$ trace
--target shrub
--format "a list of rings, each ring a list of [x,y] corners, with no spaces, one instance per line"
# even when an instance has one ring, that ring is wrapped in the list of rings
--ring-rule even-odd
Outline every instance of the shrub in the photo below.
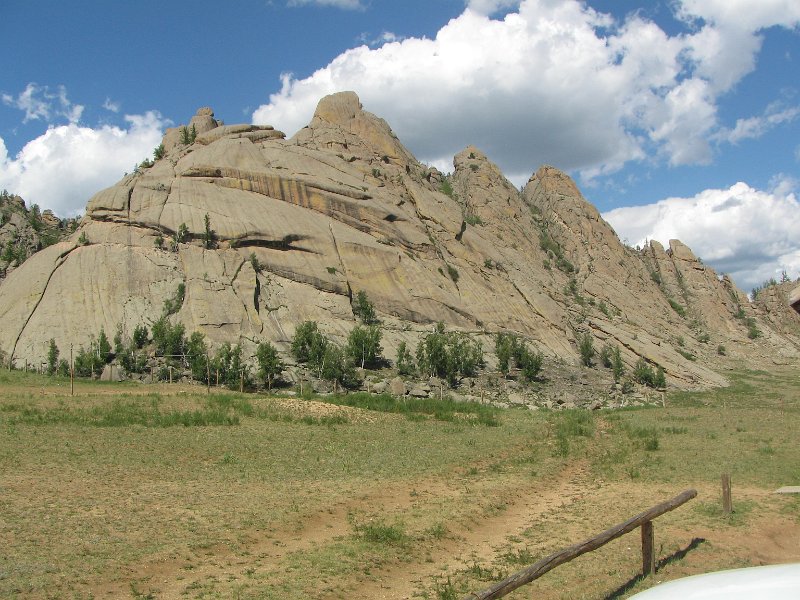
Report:
[[[726,355],[726,348],[725,346],[720,344],[717,348],[717,353],[722,356]]]
[[[632,376],[635,381],[643,385],[650,387],[656,387],[657,374],[649,364],[642,358],[640,358],[635,365]]]
[[[200,332],[194,331],[186,344],[186,358],[194,380],[207,382],[209,377],[210,365],[204,335]]]
[[[682,317],[682,318],[686,316],[686,311],[684,307],[679,304],[679,303],[672,299],[668,299],[669,304],[678,315]]]
[[[459,279],[459,273],[457,269],[450,265],[447,265],[447,270],[449,275],[453,282],[457,284],[457,283]]]
[[[449,178],[445,176],[442,181],[440,185],[439,191],[443,193],[452,199],[455,199],[455,193],[450,182]]]
[[[172,315],[178,312],[182,306],[185,298],[185,282],[180,282],[174,295],[170,298],[164,301],[163,310],[163,315],[167,317]]]
[[[165,154],[165,149],[163,143],[162,143],[154,149],[153,154],[155,160],[160,160]]]

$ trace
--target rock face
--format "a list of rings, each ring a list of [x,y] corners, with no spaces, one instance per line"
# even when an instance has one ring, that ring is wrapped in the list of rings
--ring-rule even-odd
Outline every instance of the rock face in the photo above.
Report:
[[[475,335],[490,352],[495,331],[512,331],[527,338],[550,359],[578,364],[577,336],[590,333],[598,346],[618,345],[629,368],[640,358],[665,368],[670,382],[683,387],[725,384],[714,370],[718,345],[736,346],[743,355],[766,341],[750,339],[738,313],[759,314],[727,278],[720,279],[677,240],[666,250],[655,241],[642,251],[625,247],[567,175],[551,167],[540,167],[520,193],[478,149],[469,147],[455,157],[453,174],[447,177],[417,161],[381,119],[363,110],[355,93],[343,92],[322,99],[310,124],[290,139],[270,126],[220,125],[210,109],[200,109],[189,124],[195,142],[183,144],[181,127],[166,131],[163,158],[91,198],[79,229],[66,241],[47,247],[14,271],[0,289],[0,349],[15,359],[41,360],[51,337],[61,348],[84,345],[103,328],[109,335],[119,327],[128,335],[140,324],[151,325],[181,283],[186,297],[175,318],[217,345],[226,341],[251,347],[267,339],[286,351],[297,324],[315,319],[326,334],[342,341],[356,323],[350,301],[364,289],[383,323],[385,355],[392,358],[400,341],[414,347],[420,334],[437,321]],[[777,332],[769,340],[774,352],[797,357],[797,341]]]

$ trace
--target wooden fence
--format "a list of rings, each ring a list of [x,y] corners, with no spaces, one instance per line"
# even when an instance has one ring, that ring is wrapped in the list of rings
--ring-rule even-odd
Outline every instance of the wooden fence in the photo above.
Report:
[[[583,554],[594,550],[621,536],[641,526],[643,572],[646,576],[655,572],[655,563],[653,519],[680,506],[697,496],[696,490],[690,489],[669,500],[651,508],[605,531],[594,537],[554,553],[482,591],[465,596],[463,600],[491,600],[503,597],[520,587],[535,580],[556,567],[570,561]]]

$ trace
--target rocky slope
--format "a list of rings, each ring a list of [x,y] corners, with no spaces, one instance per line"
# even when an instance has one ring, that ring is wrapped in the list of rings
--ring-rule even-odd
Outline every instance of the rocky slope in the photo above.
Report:
[[[73,219],[59,220],[50,210],[40,211],[36,204],[28,208],[21,197],[4,190],[0,193],[0,282],[12,271],[39,250],[65,238],[77,228],[77,222]]]
[[[163,158],[92,197],[80,227],[68,240],[43,249],[10,275],[0,289],[0,349],[16,360],[42,360],[51,336],[61,348],[88,344],[91,335],[153,323],[182,282],[186,297],[176,317],[190,331],[201,330],[213,344],[240,342],[251,350],[259,340],[271,340],[285,351],[298,323],[312,319],[333,339],[343,340],[355,324],[351,302],[357,291],[365,290],[383,322],[385,355],[392,358],[401,340],[413,345],[436,322],[474,334],[490,352],[493,332],[513,331],[527,338],[554,364],[578,365],[577,336],[591,333],[598,348],[607,343],[618,345],[629,368],[641,357],[665,368],[670,384],[687,387],[725,384],[724,378],[711,368],[733,356],[798,356],[798,338],[764,320],[764,309],[752,305],[727,277],[720,278],[677,240],[666,250],[655,241],[642,251],[625,247],[567,175],[551,167],[540,167],[520,193],[477,148],[467,148],[455,157],[453,175],[446,176],[416,160],[381,119],[363,110],[356,95],[348,91],[322,99],[310,124],[290,139],[270,127],[219,124],[210,109],[201,109],[188,125],[196,136],[192,144],[182,144],[180,127],[166,132]],[[752,340],[742,315],[754,319],[766,334]]]

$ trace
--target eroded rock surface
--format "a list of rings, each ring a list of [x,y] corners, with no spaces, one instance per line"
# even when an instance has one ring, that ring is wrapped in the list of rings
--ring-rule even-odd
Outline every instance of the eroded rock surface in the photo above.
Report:
[[[552,167],[540,167],[520,193],[482,152],[470,146],[455,157],[453,174],[448,177],[418,162],[398,140],[385,121],[363,110],[356,94],[347,91],[322,99],[310,124],[290,139],[270,126],[222,125],[210,109],[200,109],[187,126],[196,135],[192,144],[183,144],[181,127],[166,131],[163,159],[90,198],[84,220],[69,240],[45,249],[12,273],[0,289],[0,349],[17,359],[41,360],[51,336],[61,348],[84,345],[101,329],[129,333],[139,324],[151,325],[182,282],[186,297],[176,317],[190,331],[201,330],[213,344],[240,342],[250,347],[269,339],[285,351],[298,323],[315,319],[326,334],[341,341],[355,324],[351,301],[357,291],[365,290],[383,322],[385,355],[392,358],[399,342],[415,345],[420,333],[438,321],[476,335],[490,352],[493,332],[511,331],[526,337],[550,359],[578,364],[577,336],[590,333],[599,349],[604,344],[618,345],[629,368],[640,358],[665,368],[670,382],[685,387],[725,384],[724,379],[710,368],[718,360],[717,345],[735,346],[743,355],[765,340],[750,340],[741,322],[741,310],[756,312],[728,278],[721,279],[677,240],[666,250],[655,241],[641,252],[625,247],[567,175]],[[797,356],[797,340],[778,331],[769,341],[781,354]]]

